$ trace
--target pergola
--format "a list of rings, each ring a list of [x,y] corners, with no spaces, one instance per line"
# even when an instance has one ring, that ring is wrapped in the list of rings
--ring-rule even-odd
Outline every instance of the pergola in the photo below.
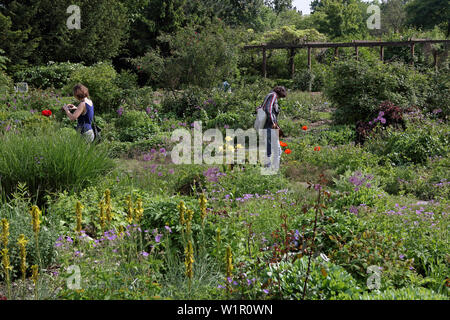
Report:
[[[414,53],[416,44],[430,44],[445,43],[445,50],[448,50],[448,46],[450,40],[439,40],[417,39],[411,39],[407,41],[365,41],[355,40],[351,42],[334,43],[330,42],[307,42],[300,44],[272,44],[250,45],[244,46],[244,50],[257,49],[261,49],[263,58],[262,67],[263,76],[267,78],[267,50],[280,49],[286,49],[290,51],[289,68],[292,77],[295,71],[294,60],[296,49],[301,49],[306,48],[308,53],[308,67],[311,71],[311,48],[335,48],[335,57],[338,57],[339,48],[354,47],[356,59],[359,57],[359,47],[380,47],[380,60],[384,61],[384,47],[406,46],[410,47],[412,59],[410,64],[414,65]],[[433,52],[434,60],[434,65],[437,69],[438,59],[437,51]]]

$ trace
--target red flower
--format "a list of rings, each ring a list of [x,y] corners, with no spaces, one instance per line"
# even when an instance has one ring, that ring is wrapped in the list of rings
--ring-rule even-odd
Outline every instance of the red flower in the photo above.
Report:
[[[321,147],[320,149],[320,146],[318,146],[314,148],[314,151],[320,151]]]
[[[309,129],[308,128],[307,126],[303,126],[302,129],[303,130],[305,131]]]
[[[291,149],[287,149],[283,152],[285,152],[285,154],[291,154],[292,150],[291,152]]]
[[[50,110],[43,110],[42,113],[43,116],[50,117],[52,115],[52,111]]]
[[[280,141],[280,146],[282,147],[286,147],[289,146],[285,143]]]

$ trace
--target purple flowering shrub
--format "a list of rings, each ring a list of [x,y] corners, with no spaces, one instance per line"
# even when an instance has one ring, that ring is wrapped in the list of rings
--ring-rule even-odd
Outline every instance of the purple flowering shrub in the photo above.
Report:
[[[384,101],[378,109],[377,117],[372,120],[368,122],[360,120],[356,124],[356,143],[363,144],[367,139],[375,130],[377,128],[381,127],[385,128],[389,126],[392,126],[398,129],[401,127],[404,131],[406,128],[405,122],[403,118],[403,110],[389,101]]]

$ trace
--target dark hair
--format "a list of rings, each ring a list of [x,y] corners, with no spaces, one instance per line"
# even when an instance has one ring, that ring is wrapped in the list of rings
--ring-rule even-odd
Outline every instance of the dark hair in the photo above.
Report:
[[[74,96],[80,100],[85,98],[88,97],[89,97],[89,92],[88,88],[81,84],[78,84],[73,88],[73,92]]]
[[[276,86],[273,90],[279,97],[284,98],[287,96],[287,92],[285,88],[286,87],[280,86]]]

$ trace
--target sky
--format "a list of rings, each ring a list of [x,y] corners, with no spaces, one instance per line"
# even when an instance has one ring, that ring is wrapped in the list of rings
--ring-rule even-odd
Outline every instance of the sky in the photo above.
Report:
[[[303,11],[301,12],[304,14],[309,14],[310,12],[310,4],[311,0],[293,0],[293,6],[297,8],[297,10]]]

